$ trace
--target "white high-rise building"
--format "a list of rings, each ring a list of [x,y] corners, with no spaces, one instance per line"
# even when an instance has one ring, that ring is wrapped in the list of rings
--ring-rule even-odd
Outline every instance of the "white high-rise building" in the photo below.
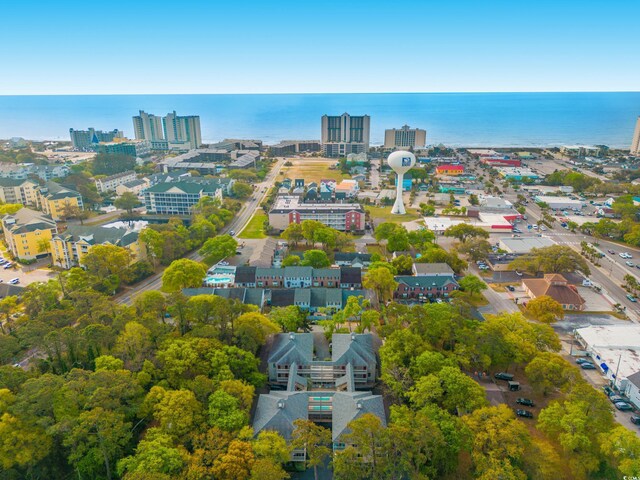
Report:
[[[173,112],[167,114],[163,119],[165,138],[168,142],[189,142],[191,149],[199,149],[202,144],[200,122],[200,116],[178,116],[174,110]]]
[[[345,156],[351,153],[367,153],[369,149],[370,133],[370,118],[368,115],[360,116],[350,116],[347,112],[339,116],[332,116],[324,115],[321,119],[321,137],[323,154],[330,157]]]
[[[640,116],[639,116],[636,123],[634,134],[630,151],[631,151],[631,154],[636,155],[640,155]]]
[[[418,129],[411,129],[408,125],[404,125],[401,129],[385,129],[385,138],[384,147],[389,149],[396,148],[404,149],[409,148],[424,147],[426,143],[426,130]]]
[[[143,111],[139,111],[139,115],[133,117],[133,122],[135,138],[141,140],[155,141],[164,140],[162,124],[162,118],[152,114],[148,114]]]

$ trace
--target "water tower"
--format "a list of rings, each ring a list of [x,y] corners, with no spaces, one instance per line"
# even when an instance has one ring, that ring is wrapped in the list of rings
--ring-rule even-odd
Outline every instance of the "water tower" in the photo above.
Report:
[[[416,163],[416,159],[413,153],[406,151],[395,151],[389,155],[387,162],[390,167],[394,170],[397,175],[396,182],[396,199],[391,212],[393,214],[405,214],[406,212],[403,201],[402,192],[403,194],[403,180],[404,174],[412,168]]]

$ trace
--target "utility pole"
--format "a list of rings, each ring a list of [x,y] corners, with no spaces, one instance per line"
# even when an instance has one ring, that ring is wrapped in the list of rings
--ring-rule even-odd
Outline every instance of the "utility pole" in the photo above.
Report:
[[[617,388],[617,380],[621,358],[622,354],[620,354],[619,357],[618,361],[615,375],[614,382],[613,387],[614,385],[614,389]]]
[[[574,327],[571,340],[570,353],[571,357],[573,354],[573,349],[576,332],[576,330]]]

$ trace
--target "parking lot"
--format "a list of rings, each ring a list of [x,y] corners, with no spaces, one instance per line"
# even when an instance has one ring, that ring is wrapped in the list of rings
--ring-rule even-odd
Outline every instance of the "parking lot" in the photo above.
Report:
[[[29,266],[22,266],[19,264],[14,264],[12,268],[6,269],[2,266],[0,266],[0,283],[6,283],[15,278],[19,278],[19,286],[25,286],[31,283],[38,282],[46,282],[50,279],[55,277],[55,273],[48,269],[40,268],[29,268]]]

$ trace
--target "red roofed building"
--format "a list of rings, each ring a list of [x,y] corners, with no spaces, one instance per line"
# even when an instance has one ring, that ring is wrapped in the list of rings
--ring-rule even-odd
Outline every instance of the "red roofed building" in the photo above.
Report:
[[[507,157],[505,158],[494,158],[488,157],[490,158],[483,158],[481,161],[483,164],[493,166],[522,167],[521,159],[512,159]]]
[[[436,168],[436,174],[440,175],[444,175],[451,176],[460,175],[464,174],[464,166],[460,165],[441,165]]]

